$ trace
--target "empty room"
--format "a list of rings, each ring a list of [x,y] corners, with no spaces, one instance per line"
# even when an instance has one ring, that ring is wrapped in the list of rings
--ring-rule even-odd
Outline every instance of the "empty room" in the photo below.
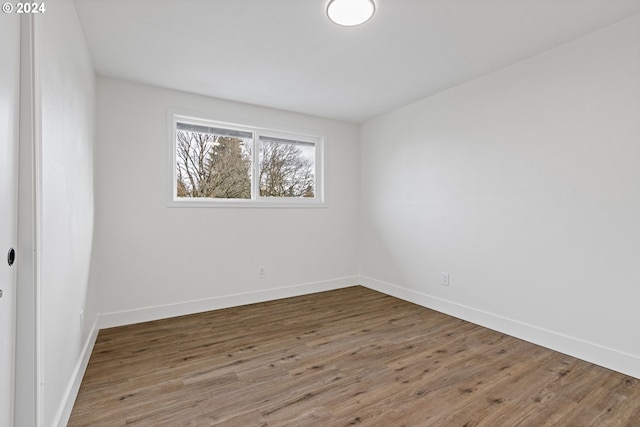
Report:
[[[34,3],[5,2],[0,19],[0,131],[3,263],[0,290],[0,427],[100,426],[640,426],[640,0],[47,0]]]

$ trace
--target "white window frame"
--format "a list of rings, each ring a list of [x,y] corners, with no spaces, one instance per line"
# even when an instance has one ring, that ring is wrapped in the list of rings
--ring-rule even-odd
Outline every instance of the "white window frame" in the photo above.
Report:
[[[314,208],[327,206],[325,194],[324,177],[325,137],[312,132],[284,129],[279,130],[256,126],[232,123],[208,118],[204,114],[188,113],[175,110],[168,110],[168,126],[169,196],[169,207],[176,207],[270,207],[279,207]],[[176,135],[178,122],[210,127],[215,127],[253,133],[251,184],[251,199],[197,198],[178,198],[177,193],[176,179],[177,173],[176,166],[177,162]],[[314,197],[264,197],[259,195],[259,146],[260,136],[312,143],[315,147],[315,170]]]

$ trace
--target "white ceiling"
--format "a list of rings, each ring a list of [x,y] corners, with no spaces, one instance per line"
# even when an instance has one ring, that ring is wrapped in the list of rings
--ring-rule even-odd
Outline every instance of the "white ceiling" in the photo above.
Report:
[[[527,58],[640,12],[640,0],[383,0],[373,19],[359,27],[340,27],[330,22],[325,15],[326,0],[74,0],[98,74],[121,78],[226,99],[360,123],[379,115]]]

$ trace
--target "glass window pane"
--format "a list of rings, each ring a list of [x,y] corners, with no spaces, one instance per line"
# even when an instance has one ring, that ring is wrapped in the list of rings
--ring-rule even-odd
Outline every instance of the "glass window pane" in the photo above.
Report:
[[[259,141],[259,193],[261,197],[315,198],[315,143],[260,136]]]
[[[234,199],[251,199],[251,165],[252,133],[228,129],[215,128],[178,122],[176,126],[176,193],[178,198],[211,198]]]

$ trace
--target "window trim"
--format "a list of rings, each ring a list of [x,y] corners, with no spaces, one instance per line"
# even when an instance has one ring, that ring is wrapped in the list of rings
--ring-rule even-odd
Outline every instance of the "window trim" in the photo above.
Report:
[[[326,137],[321,133],[288,129],[276,129],[259,126],[239,124],[211,118],[204,114],[187,112],[170,108],[167,115],[168,141],[168,202],[168,207],[201,207],[216,208],[220,207],[245,208],[315,208],[327,207],[325,188],[325,163]],[[251,175],[251,199],[195,198],[177,198],[176,177],[177,173],[176,166],[176,135],[178,122],[210,127],[219,127],[238,131],[251,132],[253,136]],[[315,182],[313,198],[298,197],[264,197],[259,195],[259,140],[260,136],[312,143],[315,147]]]

